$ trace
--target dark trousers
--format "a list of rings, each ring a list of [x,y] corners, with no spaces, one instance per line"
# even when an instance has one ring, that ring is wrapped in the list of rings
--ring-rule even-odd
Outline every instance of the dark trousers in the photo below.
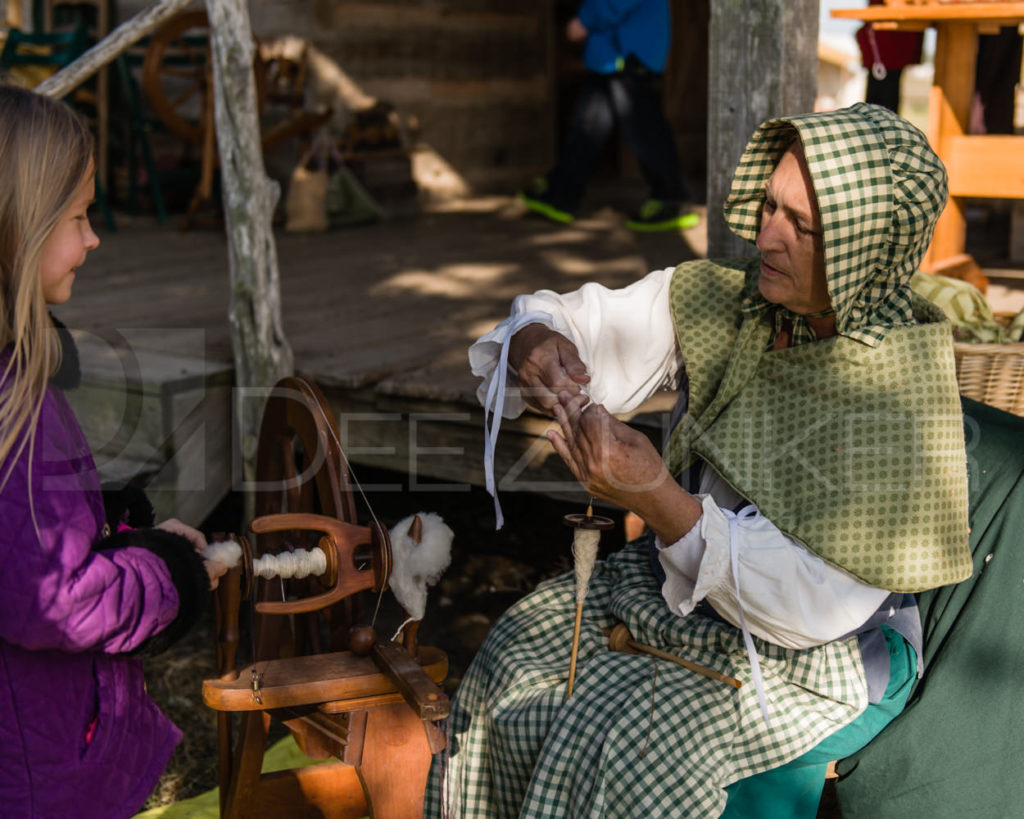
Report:
[[[902,69],[889,69],[884,79],[878,80],[869,71],[868,75],[865,100],[868,103],[880,105],[898,113],[900,98],[900,85]]]
[[[668,201],[685,201],[689,198],[681,172],[673,135],[663,112],[656,75],[631,58],[623,71],[610,75],[588,74],[576,101],[568,137],[555,166],[547,175],[549,185],[548,198],[556,207],[571,212],[578,208],[594,165],[617,122],[650,188],[650,198]]]

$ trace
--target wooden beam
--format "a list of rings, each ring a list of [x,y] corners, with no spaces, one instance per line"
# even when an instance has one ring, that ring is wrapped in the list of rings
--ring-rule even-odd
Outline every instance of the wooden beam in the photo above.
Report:
[[[729,190],[736,165],[749,138],[759,124],[769,118],[813,111],[817,77],[817,48],[819,4],[816,0],[712,0],[709,30],[708,195],[708,257],[749,255],[754,248],[734,235],[725,223],[720,211]]]
[[[968,133],[971,104],[974,91],[975,66],[977,51],[977,37],[971,23],[958,22],[943,24],[938,29],[933,83],[930,94],[928,135],[933,149],[943,160],[949,156],[952,140]],[[952,195],[937,222],[933,238],[926,255],[925,265],[931,265],[963,252],[966,236],[966,221],[963,201]]]
[[[1024,2],[986,2],[934,3],[923,4],[891,4],[849,9],[832,9],[831,16],[835,18],[877,21],[981,21],[1003,25],[1016,25],[1024,16]]]
[[[160,0],[152,6],[143,10],[121,25],[72,63],[42,82],[35,90],[39,93],[58,99],[63,97],[154,29],[161,23],[188,5],[192,0]]]
[[[951,138],[949,146],[949,154],[946,161],[951,196],[967,197],[1024,199],[1024,141],[1019,136],[1005,135],[983,135],[969,136],[964,135]]]
[[[255,458],[262,402],[241,399],[245,389],[272,387],[278,380],[293,373],[293,354],[283,329],[278,265],[272,218],[280,187],[267,177],[263,160],[253,64],[255,46],[245,0],[208,0],[212,53],[217,144],[220,162],[229,262],[231,297],[229,313],[232,336],[237,394],[235,419],[244,479],[255,479]]]

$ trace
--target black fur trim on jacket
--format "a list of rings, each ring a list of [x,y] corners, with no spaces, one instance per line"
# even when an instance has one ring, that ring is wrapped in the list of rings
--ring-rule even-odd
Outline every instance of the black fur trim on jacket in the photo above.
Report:
[[[58,370],[50,379],[53,384],[65,391],[77,388],[81,381],[81,368],[77,347],[69,330],[62,322],[50,313],[50,317],[58,336],[61,349],[61,361]]]
[[[116,532],[119,524],[125,524],[134,528],[149,527],[154,526],[154,509],[144,490],[131,484],[123,485],[105,484],[101,486],[106,520],[112,532]]]
[[[167,566],[179,598],[179,610],[174,620],[162,631],[150,638],[130,653],[134,655],[156,655],[166,650],[175,642],[187,633],[205,612],[211,594],[209,589],[210,581],[201,557],[194,549],[193,545],[183,536],[157,528],[127,530],[113,534],[97,542],[93,548],[98,551],[133,546],[145,548],[160,557]]]

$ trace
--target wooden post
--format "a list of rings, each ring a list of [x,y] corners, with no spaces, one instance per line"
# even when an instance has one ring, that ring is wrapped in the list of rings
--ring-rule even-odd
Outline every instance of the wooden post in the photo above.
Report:
[[[147,35],[161,23],[188,5],[192,0],[159,0],[118,27],[79,58],[42,82],[34,90],[38,93],[59,99],[63,97],[143,37]]]
[[[974,93],[977,50],[977,36],[974,22],[947,22],[938,26],[934,78],[929,100],[929,137],[933,148],[941,157],[948,158],[954,154],[950,144],[955,138],[969,133],[970,110]],[[937,222],[933,238],[925,258],[929,270],[937,263],[963,253],[966,239],[966,221],[963,197],[950,196],[946,207]]]
[[[813,111],[817,80],[818,0],[711,0],[709,33],[708,190],[708,257],[750,255],[752,246],[735,236],[725,224],[721,211],[736,165],[751,134],[761,122],[772,117]]]
[[[273,211],[280,192],[278,185],[267,177],[263,161],[253,68],[254,44],[246,0],[207,0],[211,35],[215,115],[227,239],[231,292],[229,316],[232,331],[235,371],[235,420],[244,480],[250,484],[255,478],[255,460],[258,431],[263,402],[254,399],[247,389],[272,387],[280,378],[293,374],[293,355],[283,330],[277,257],[272,225]],[[252,509],[247,507],[246,519],[251,518]]]

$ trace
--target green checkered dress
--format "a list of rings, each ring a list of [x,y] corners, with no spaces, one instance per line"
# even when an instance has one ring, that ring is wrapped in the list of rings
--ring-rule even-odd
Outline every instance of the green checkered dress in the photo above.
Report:
[[[712,817],[724,810],[727,784],[794,759],[858,715],[868,704],[856,638],[805,651],[786,649],[756,640],[773,725],[767,727],[760,713],[740,630],[696,614],[682,619],[668,611],[651,570],[646,544],[641,540],[597,565],[585,605],[573,699],[565,701],[575,603],[574,576],[569,574],[541,586],[499,619],[460,684],[448,727],[449,749],[435,757],[427,790],[426,816],[464,817]],[[742,680],[739,690],[663,660],[609,651],[604,631],[618,621],[626,623],[637,642],[658,647]]]
[[[834,563],[862,577],[886,575],[898,588],[963,576],[966,551],[966,467],[948,327],[925,303],[915,303],[908,286],[945,198],[945,174],[920,132],[880,107],[859,105],[843,111],[767,123],[755,135],[742,159],[725,212],[731,227],[744,238],[756,238],[767,177],[796,133],[803,144],[822,213],[828,282],[840,336],[817,344],[804,320],[762,300],[757,293],[757,264],[746,261],[692,262],[678,268],[672,282],[672,308],[690,383],[690,409],[668,444],[665,461],[675,470],[699,453],[771,520]],[[448,725],[449,748],[434,760],[427,791],[426,815],[457,817],[714,817],[724,809],[726,785],[793,760],[860,715],[868,701],[856,637],[807,650],[792,650],[755,639],[772,724],[761,717],[741,631],[699,614],[677,617],[665,605],[643,545],[636,542],[597,566],[586,602],[574,695],[564,702],[574,613],[574,576],[566,575],[542,586],[500,617],[461,683]],[[738,690],[652,656],[611,653],[605,633],[617,620],[627,624],[636,641],[671,652],[744,681]],[[793,321],[795,347],[765,354],[784,317]],[[781,435],[779,447],[751,446],[753,432]],[[822,491],[822,480],[840,483],[842,491]],[[878,470],[888,444],[898,451]],[[884,560],[909,542],[900,561]]]

